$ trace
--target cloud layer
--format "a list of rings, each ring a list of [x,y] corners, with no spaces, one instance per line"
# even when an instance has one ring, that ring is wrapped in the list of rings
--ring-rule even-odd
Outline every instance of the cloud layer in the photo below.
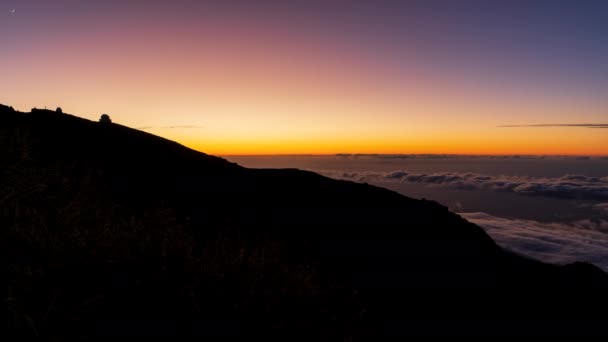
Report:
[[[527,155],[523,154],[507,155],[485,155],[481,154],[477,155],[447,154],[357,154],[339,153],[334,156],[344,159],[358,159],[367,158],[385,160],[389,160],[432,159],[482,159],[489,160],[520,159],[539,160],[537,159],[550,160],[583,160],[598,159],[603,160],[608,159],[608,156],[601,156],[593,157],[581,155]],[[608,128],[608,127],[598,126],[593,128]],[[520,127],[518,126],[503,126],[506,127]]]
[[[440,172],[436,173],[414,173],[401,170],[386,173],[380,172],[355,172],[321,171],[320,173],[329,177],[360,182],[378,182],[389,181],[423,183],[431,185],[448,187],[461,190],[481,190],[501,192],[507,192],[533,196],[544,196],[562,198],[586,200],[608,200],[608,176],[602,177],[592,177],[581,175],[567,175],[556,178],[538,178],[514,176],[493,176],[471,173]]]
[[[599,124],[543,124],[521,125],[502,125],[497,127],[500,127],[505,128],[526,127],[573,127],[594,128],[608,128],[608,124],[605,124],[601,123]]]
[[[482,227],[498,244],[504,248],[548,263],[563,264],[579,261],[586,261],[608,271],[608,220],[584,220],[567,223],[548,223],[526,220],[516,220],[497,217],[483,213],[460,213],[462,217]],[[603,205],[608,209],[608,204]]]

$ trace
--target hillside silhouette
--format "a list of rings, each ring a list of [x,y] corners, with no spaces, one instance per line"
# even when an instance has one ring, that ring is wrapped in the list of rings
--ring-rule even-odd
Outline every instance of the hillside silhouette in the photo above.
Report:
[[[371,340],[393,335],[603,335],[608,301],[608,275],[592,265],[579,263],[563,266],[549,265],[510,253],[497,246],[483,230],[433,201],[412,199],[382,188],[326,178],[314,173],[293,169],[248,169],[220,158],[195,151],[171,141],[115,123],[92,122],[59,111],[37,110],[25,114],[0,105],[0,239],[4,324],[1,334],[57,340],[105,340],[113,336],[188,338],[192,336],[256,336],[292,340]]]

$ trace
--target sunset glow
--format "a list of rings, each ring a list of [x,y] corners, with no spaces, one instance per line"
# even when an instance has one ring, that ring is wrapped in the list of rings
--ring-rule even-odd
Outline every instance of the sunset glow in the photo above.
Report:
[[[458,17],[453,7],[442,15],[432,9],[402,6],[373,13],[358,8],[337,10],[332,6],[317,6],[305,11],[299,8],[270,9],[266,7],[209,5],[186,1],[183,7],[151,1],[144,6],[128,1],[110,1],[94,5],[65,0],[60,2],[18,1],[2,5],[0,21],[1,67],[0,102],[22,110],[61,106],[66,113],[86,113],[86,117],[96,121],[102,113],[109,113],[115,122],[172,139],[206,153],[221,154],[440,153],[469,154],[565,154],[608,155],[608,131],[581,127],[498,127],[512,124],[607,123],[606,77],[606,36],[577,32],[564,38],[558,34],[577,24],[576,13],[546,21],[532,13],[509,20],[500,15],[501,8],[486,9],[499,19],[484,32],[464,25],[475,13]],[[500,29],[517,24],[543,29],[542,34],[528,36],[526,29],[506,34]],[[374,19],[385,16],[381,26]]]

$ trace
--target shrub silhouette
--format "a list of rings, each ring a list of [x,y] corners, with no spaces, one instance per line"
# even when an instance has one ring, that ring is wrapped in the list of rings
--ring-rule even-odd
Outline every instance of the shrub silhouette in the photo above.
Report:
[[[57,107],[56,109],[56,113],[61,114],[63,114],[63,111],[61,107]]]
[[[110,115],[104,114],[102,114],[100,118],[99,122],[103,124],[111,124],[112,122],[112,121],[109,116]]]

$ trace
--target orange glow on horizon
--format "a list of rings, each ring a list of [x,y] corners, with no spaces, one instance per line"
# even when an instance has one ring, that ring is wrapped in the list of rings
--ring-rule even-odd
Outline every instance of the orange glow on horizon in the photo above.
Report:
[[[571,138],[560,141],[548,141],[537,131],[525,135],[513,133],[520,136],[518,140],[505,139],[504,137],[481,137],[466,139],[460,139],[447,137],[428,140],[424,138],[395,140],[371,140],[367,144],[365,140],[355,138],[347,139],[322,139],[314,140],[285,138],[277,140],[268,139],[251,141],[244,139],[233,141],[218,141],[203,139],[183,140],[179,141],[186,146],[205,153],[218,155],[332,155],[341,153],[352,154],[443,154],[466,155],[573,155],[604,156],[608,155],[605,143],[606,138],[599,132],[593,135],[588,135],[587,139],[575,141]]]
[[[379,51],[342,39],[338,34],[276,30],[263,24],[223,18],[187,25],[174,25],[156,18],[149,18],[134,25],[117,20],[109,27],[101,20],[99,25],[78,23],[88,30],[51,30],[2,54],[3,65],[16,66],[6,69],[0,87],[0,102],[24,111],[34,107],[60,108],[96,121],[102,113],[110,114],[114,122],[135,128],[146,127],[148,131],[206,153],[224,155],[251,154],[418,153],[457,154],[537,154],[608,155],[608,135],[605,129],[571,128],[500,128],[496,126],[511,124],[601,122],[605,116],[606,100],[558,96],[548,91],[528,96],[527,91],[511,92],[499,86],[473,85],[443,69],[428,66],[415,41],[410,42],[404,49],[408,58],[391,65]]]

